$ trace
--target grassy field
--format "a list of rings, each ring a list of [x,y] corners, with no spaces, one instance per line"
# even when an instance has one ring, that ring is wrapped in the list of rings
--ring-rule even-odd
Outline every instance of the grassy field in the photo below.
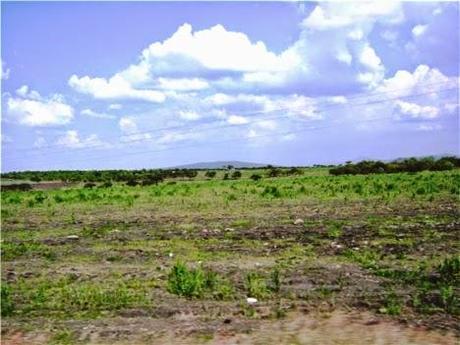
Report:
[[[212,179],[206,179],[202,171],[194,180],[168,180],[158,185],[129,187],[120,183],[108,188],[84,188],[79,185],[66,188],[2,193],[2,334],[9,343],[65,344],[82,343],[164,344],[169,343],[234,343],[341,344],[333,339],[346,339],[342,344],[360,343],[373,344],[379,335],[386,334],[388,344],[401,343],[413,344],[454,343],[458,340],[460,306],[459,205],[460,171],[432,172],[345,176],[329,176],[327,169],[306,169],[301,176],[269,178],[253,181],[248,177],[255,173],[266,175],[264,170],[243,171],[241,180],[223,180],[222,170]],[[314,329],[322,329],[323,338],[315,342]],[[423,336],[413,333],[406,325],[423,329]],[[395,334],[404,335],[405,342],[391,338]],[[248,304],[247,297],[258,299],[255,304]]]

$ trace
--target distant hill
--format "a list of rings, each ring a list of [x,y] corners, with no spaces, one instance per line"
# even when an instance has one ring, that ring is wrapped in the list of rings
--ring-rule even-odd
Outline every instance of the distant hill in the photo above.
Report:
[[[216,169],[225,168],[229,165],[231,165],[235,168],[251,168],[264,167],[268,164],[255,163],[251,162],[233,161],[215,161],[213,162],[200,162],[189,164],[172,167],[172,168],[185,169]]]

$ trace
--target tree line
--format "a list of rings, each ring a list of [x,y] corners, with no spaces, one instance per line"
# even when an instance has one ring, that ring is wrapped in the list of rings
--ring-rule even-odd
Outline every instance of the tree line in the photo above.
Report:
[[[430,157],[424,158],[411,158],[394,161],[387,163],[380,161],[363,161],[356,163],[348,162],[344,165],[338,166],[330,169],[329,172],[332,175],[350,175],[365,174],[406,172],[412,173],[424,171],[440,171],[451,170],[460,167],[460,158],[454,157],[444,157],[437,159]]]

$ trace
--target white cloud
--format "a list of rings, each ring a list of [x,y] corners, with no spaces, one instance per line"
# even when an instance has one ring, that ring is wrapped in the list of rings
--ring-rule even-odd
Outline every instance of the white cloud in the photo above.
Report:
[[[442,74],[438,69],[430,67],[426,65],[419,65],[412,73],[405,70],[398,70],[393,77],[383,80],[382,84],[377,89],[378,91],[387,92],[391,92],[391,97],[400,96],[404,96],[416,93],[421,93],[440,90],[450,85],[454,87],[456,81]]]
[[[10,69],[9,69],[3,66],[6,66],[6,64],[2,59],[1,61],[1,73],[0,78],[1,80],[5,80],[9,79],[10,73]]]
[[[380,35],[383,39],[389,42],[394,42],[397,40],[398,36],[399,35],[397,31],[389,30],[385,30],[381,32]]]
[[[379,20],[386,23],[393,24],[401,22],[404,18],[404,14],[399,3],[392,1],[369,1],[350,6],[350,3],[330,2],[324,2],[314,8],[314,9],[302,23],[305,28],[316,30],[323,30],[336,29],[354,25],[360,22],[365,22]]]
[[[74,110],[70,105],[66,104],[62,95],[56,94],[47,99],[40,96],[38,92],[32,90],[29,92],[28,86],[23,86],[17,90],[17,94],[23,98],[9,98],[7,101],[7,107],[8,115],[16,121],[21,124],[29,126],[44,126],[65,125],[72,121],[74,114]]]
[[[185,132],[170,131],[163,133],[156,141],[157,144],[164,145],[187,140],[194,140],[198,139],[202,137],[202,134],[197,132]]]
[[[181,118],[188,121],[192,121],[200,119],[201,117],[197,112],[193,111],[179,111],[179,114],[180,118]]]
[[[47,142],[45,138],[43,137],[38,137],[35,141],[33,145],[34,147],[39,148],[45,147],[47,144]]]
[[[332,103],[339,104],[346,104],[348,101],[346,97],[344,96],[331,96],[333,97],[329,97],[329,99]]]
[[[117,110],[122,109],[122,105],[120,104],[114,103],[116,104],[110,104],[108,107],[109,110]]]
[[[263,121],[259,121],[255,124],[259,127],[263,129],[270,130],[275,130],[278,126],[276,122],[277,121],[269,120],[265,120]]]
[[[413,33],[414,37],[418,37],[424,34],[427,29],[428,26],[426,25],[415,25],[412,30],[412,35]]]
[[[433,106],[424,106],[414,103],[407,102],[398,100],[395,104],[395,109],[396,113],[400,118],[421,119],[433,119],[439,117],[439,109]]]
[[[361,52],[360,57],[360,62],[369,68],[373,70],[377,70],[381,68],[382,68],[381,62],[380,58],[376,55],[375,50],[371,47],[367,45],[366,45]]]
[[[107,119],[112,119],[117,118],[113,115],[111,115],[109,114],[96,112],[90,109],[83,109],[80,113],[83,115],[96,118]]]
[[[33,90],[29,90],[29,87],[26,85],[24,85],[22,86],[16,90],[16,94],[21,97],[23,98],[27,98],[36,100],[40,100],[42,99],[40,95],[37,91]]]
[[[220,24],[207,29],[193,32],[192,26],[186,23],[179,27],[171,37],[162,42],[155,42],[142,52],[141,64],[149,66],[151,73],[166,73],[183,69],[189,71],[203,68],[211,70],[223,70],[247,72],[256,71],[277,71],[289,68],[292,61],[288,57],[270,52],[262,41],[253,43],[244,33],[228,31]]]
[[[346,63],[347,65],[351,65],[353,58],[351,54],[346,50],[343,50],[336,54],[336,56],[337,60]]]
[[[361,40],[364,36],[364,34],[362,30],[358,28],[353,30],[348,33],[348,37],[353,40]]]
[[[160,88],[166,90],[171,91],[169,90],[176,91],[186,91],[201,90],[209,88],[209,85],[207,81],[200,78],[164,78],[160,77],[157,81]]]
[[[107,147],[108,145],[99,139],[96,134],[92,134],[85,138],[81,138],[76,130],[68,130],[64,135],[57,139],[56,144],[62,146],[70,148],[98,147],[103,146]]]
[[[431,131],[438,130],[442,129],[442,126],[439,124],[420,124],[419,126],[418,124],[417,130],[422,131]]]
[[[443,11],[442,8],[438,7],[439,8],[435,8],[432,13],[434,16],[440,15]]]
[[[153,137],[149,133],[145,133],[139,132],[138,126],[134,118],[130,117],[122,117],[119,121],[119,127],[122,133],[121,141],[126,142],[141,142],[145,140],[149,140]]]
[[[267,97],[258,95],[246,94],[241,94],[233,95],[221,93],[216,93],[216,94],[209,96],[205,98],[205,102],[217,106],[232,104],[239,103],[250,103],[263,104],[267,102]]]
[[[227,122],[232,125],[238,125],[247,124],[249,121],[245,117],[237,115],[231,115],[227,118]]]
[[[72,75],[69,80],[69,85],[80,93],[92,95],[95,99],[133,99],[151,102],[160,103],[164,101],[165,97],[164,93],[156,90],[142,89],[134,89],[131,84],[121,76],[117,74],[108,80],[104,78],[91,78],[87,76],[79,78],[78,76]]]

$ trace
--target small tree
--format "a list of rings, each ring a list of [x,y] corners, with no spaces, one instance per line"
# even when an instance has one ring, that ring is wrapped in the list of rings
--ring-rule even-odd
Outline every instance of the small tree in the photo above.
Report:
[[[127,186],[134,186],[138,185],[138,182],[137,181],[133,179],[129,179],[126,183]]]
[[[232,179],[237,179],[241,178],[242,175],[240,171],[236,170],[238,171],[234,171],[232,174]]]
[[[249,177],[254,181],[257,181],[261,179],[262,178],[261,175],[257,174],[253,174]]]
[[[207,171],[206,170],[205,177],[210,178],[214,178],[216,175],[216,171]]]

